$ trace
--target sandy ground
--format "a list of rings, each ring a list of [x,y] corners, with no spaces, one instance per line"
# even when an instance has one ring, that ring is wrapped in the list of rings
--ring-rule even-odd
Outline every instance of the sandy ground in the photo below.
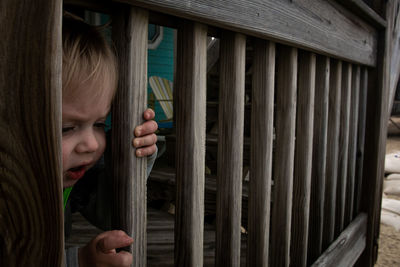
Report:
[[[379,267],[389,267],[400,266],[400,232],[395,230],[393,227],[382,224],[381,223],[380,230],[379,248],[377,264],[374,266]],[[400,150],[400,130],[391,123],[389,123],[388,128],[388,137],[386,147],[386,153],[389,154]],[[399,127],[400,125],[400,118],[392,118]]]

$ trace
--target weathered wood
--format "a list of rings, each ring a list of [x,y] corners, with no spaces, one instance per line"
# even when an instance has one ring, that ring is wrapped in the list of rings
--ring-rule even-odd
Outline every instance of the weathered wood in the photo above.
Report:
[[[206,99],[206,76],[207,42],[207,28],[201,24],[185,21],[181,26],[178,33],[177,52],[177,70],[175,82],[176,94],[175,104],[176,108],[176,179],[177,183],[176,198],[175,241],[175,266],[203,266],[203,229],[204,221],[205,145]]]
[[[62,66],[61,23],[62,1],[17,2],[12,0],[6,0],[0,2],[0,21],[1,25],[0,60],[0,255],[0,266],[63,266],[64,244],[62,197],[61,119],[61,73]]]
[[[251,126],[251,161],[249,205],[248,226],[248,235],[247,266],[268,266],[269,233],[271,193],[272,167],[273,133],[274,99],[275,51],[275,43],[259,40],[255,40],[253,70],[253,84]]]
[[[146,266],[146,170],[147,158],[136,158],[134,149],[131,145],[135,126],[143,122],[142,115],[147,105],[147,63],[148,13],[144,10],[129,7],[118,10],[113,19],[113,38],[117,52],[119,64],[119,83],[112,110],[113,129],[112,134],[112,164],[114,189],[113,227],[127,232],[135,241],[129,250],[133,255],[133,266]]]
[[[331,60],[330,77],[329,103],[328,124],[327,150],[326,167],[325,197],[324,212],[323,240],[322,245],[323,250],[327,248],[334,239],[335,220],[336,200],[337,181],[338,171],[338,154],[339,134],[340,112],[341,87],[342,75],[342,61]]]
[[[340,235],[319,258],[312,266],[314,267],[321,266],[329,266],[333,267],[340,266],[353,266],[356,261],[363,251],[366,245],[366,239],[367,217],[365,213],[362,213],[355,218],[355,219]]]
[[[315,54],[301,51],[299,54],[299,61],[297,107],[296,138],[295,159],[293,186],[293,197],[292,214],[290,251],[290,264],[293,266],[306,266],[307,262],[308,233],[310,205],[311,183],[312,161],[313,128],[314,122],[314,106],[316,67],[316,58]]]
[[[348,168],[349,134],[349,123],[350,115],[352,75],[352,66],[348,63],[343,63],[342,74],[341,99],[340,118],[339,134],[338,163],[337,189],[336,196],[336,205],[335,228],[335,236],[338,236],[344,228],[344,217],[345,209],[346,191]]]
[[[348,163],[348,169],[346,191],[345,213],[344,218],[344,224],[345,228],[353,219],[354,208],[355,184],[356,162],[357,144],[358,136],[357,132],[358,126],[359,102],[360,80],[361,70],[360,66],[353,66],[352,73],[351,97],[350,116],[349,142]]]
[[[387,109],[389,90],[390,56],[389,47],[391,35],[388,31],[381,31],[379,39],[378,62],[377,68],[372,70],[369,75],[367,114],[368,119],[366,125],[364,168],[363,173],[363,186],[361,202],[361,211],[368,213],[367,238],[367,243],[365,251],[360,260],[360,266],[373,266],[377,258],[380,218],[380,214],[382,191],[382,186],[384,174],[384,161],[385,157],[388,115]]]
[[[355,194],[355,198],[354,211],[353,218],[359,213],[360,209],[360,205],[362,190],[363,167],[364,155],[365,131],[366,124],[367,106],[368,77],[368,71],[366,67],[361,68],[359,107],[358,131],[357,136],[358,136],[357,143],[356,165],[355,186],[356,187]]]
[[[323,54],[341,58],[372,66],[376,65],[376,30],[360,19],[356,17],[344,8],[333,1],[316,0],[280,1],[269,0],[265,1],[252,0],[248,1],[234,0],[227,5],[226,1],[220,0],[211,2],[206,0],[172,0],[168,1],[160,0],[117,0],[121,2],[142,6],[152,10],[161,11],[176,16],[201,22],[223,28],[266,39],[270,39]]]
[[[273,177],[274,181],[273,203],[272,208],[271,229],[270,266],[289,266],[292,205],[293,179],[295,141],[296,105],[297,71],[297,49],[284,46],[278,46],[277,76],[276,91],[276,124],[275,129],[276,133],[275,148],[275,157],[273,165],[274,171]]]
[[[220,83],[219,110],[218,165],[217,193],[216,236],[216,266],[240,266],[240,236],[241,214],[242,172],[243,150],[244,101],[245,69],[245,60],[246,40],[245,36],[237,33],[227,32],[223,32],[221,37],[220,46]]]
[[[316,65],[315,103],[314,112],[314,123],[313,146],[311,193],[309,226],[308,249],[308,257],[307,261],[309,265],[319,257],[322,251],[323,224],[324,212],[325,190],[326,163],[327,143],[328,117],[329,93],[330,65],[330,61],[328,57],[317,56]]]
[[[374,10],[369,6],[362,0],[336,0],[339,2],[349,9],[350,10],[355,14],[358,15],[362,18],[376,27],[383,28],[387,27],[387,22]]]

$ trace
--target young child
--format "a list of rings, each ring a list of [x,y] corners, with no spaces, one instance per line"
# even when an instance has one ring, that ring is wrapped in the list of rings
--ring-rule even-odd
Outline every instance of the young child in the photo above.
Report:
[[[103,36],[98,32],[96,28],[85,23],[81,20],[67,15],[63,21],[63,69],[62,92],[62,140],[63,184],[65,198],[69,196],[65,194],[74,185],[70,198],[71,206],[80,211],[97,211],[86,215],[103,228],[109,228],[110,207],[105,207],[93,200],[102,200],[107,204],[108,189],[106,185],[107,181],[102,157],[106,147],[105,123],[117,86],[117,66],[115,57]],[[126,251],[116,252],[117,248],[128,246],[133,242],[132,238],[122,231],[106,231],[96,237],[83,248],[72,248],[66,251],[67,266],[130,266],[132,259],[132,255]],[[154,133],[157,129],[157,124],[153,121],[154,113],[150,108],[143,113],[146,122],[136,127],[132,144],[136,149],[136,156],[154,156],[148,161],[151,168],[156,150],[156,137]],[[96,222],[105,219],[106,223]]]

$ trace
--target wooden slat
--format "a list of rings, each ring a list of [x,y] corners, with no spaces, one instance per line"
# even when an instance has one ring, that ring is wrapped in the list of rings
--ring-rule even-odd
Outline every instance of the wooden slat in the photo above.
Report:
[[[338,236],[344,228],[344,217],[345,209],[346,191],[348,168],[348,157],[349,135],[349,122],[350,114],[351,96],[352,74],[352,66],[348,63],[343,63],[342,76],[341,99],[340,117],[339,136],[338,171],[337,182],[336,205],[335,228],[335,236]]]
[[[367,217],[365,213],[361,213],[340,235],[319,258],[312,266],[314,267],[321,266],[327,267],[348,266],[353,266],[356,261],[363,251],[365,247],[366,243],[366,237]]]
[[[324,212],[325,188],[326,164],[327,142],[328,120],[329,90],[330,68],[330,62],[329,57],[317,56],[316,67],[316,73],[314,119],[313,149],[312,170],[311,193],[309,226],[308,249],[308,257],[307,261],[309,265],[319,257],[322,251],[323,224]]]
[[[342,75],[342,61],[331,60],[330,77],[329,103],[328,126],[326,170],[325,196],[324,213],[323,239],[322,248],[324,251],[334,239],[336,196],[338,169],[338,154],[339,134],[340,112],[341,87]]]
[[[288,266],[289,264],[292,205],[293,177],[294,161],[295,135],[296,107],[297,69],[297,49],[279,45],[277,66],[276,111],[276,124],[275,129],[276,133],[274,163],[273,162],[274,173],[274,187],[271,223],[271,231],[270,262],[271,266]]]
[[[176,95],[175,103],[176,107],[176,133],[177,137],[176,148],[176,179],[177,183],[176,200],[175,241],[175,266],[203,266],[203,236],[204,214],[205,156],[205,131],[206,109],[206,70],[207,48],[207,28],[201,24],[185,21],[178,32],[177,55],[177,72],[175,81]]]
[[[361,68],[360,90],[359,103],[359,114],[357,134],[358,138],[357,141],[356,168],[355,183],[356,191],[353,218],[359,213],[360,209],[360,205],[362,189],[363,166],[364,156],[365,131],[366,123],[367,94],[368,78],[368,71],[366,67]]]
[[[290,246],[291,250],[290,257],[290,264],[293,266],[307,266],[308,227],[310,207],[311,181],[312,161],[313,130],[314,120],[314,104],[315,86],[316,64],[316,58],[315,54],[301,51],[299,54],[299,61],[297,107],[296,138],[294,177],[293,182],[293,199],[292,214],[291,239]]]
[[[135,241],[129,250],[133,255],[133,266],[146,266],[146,170],[147,158],[135,158],[135,150],[131,145],[135,125],[136,126],[143,122],[142,115],[147,105],[147,63],[148,15],[147,11],[136,8],[125,8],[118,11],[113,18],[113,37],[119,59],[119,84],[112,111],[113,128],[112,133],[112,165],[114,182],[113,227],[127,232]]]
[[[383,28],[387,26],[387,22],[377,13],[362,0],[336,0],[342,4],[357,15],[364,19],[368,22],[377,27]]]
[[[258,39],[255,43],[253,69],[253,84],[251,126],[251,165],[250,180],[248,228],[247,266],[268,266],[269,233],[270,217],[270,211],[272,168],[273,130],[274,102],[275,48],[276,44]]]
[[[230,32],[223,32],[221,37],[220,46],[220,87],[219,122],[217,187],[216,242],[216,266],[240,266],[240,236],[241,214],[242,176],[243,146],[244,106],[245,64],[246,39],[244,35]]]
[[[62,59],[61,36],[61,17],[62,1],[17,2],[12,0],[6,0],[0,2],[0,21],[1,25],[0,60],[0,266],[63,266],[64,244],[62,198],[61,119],[61,79]]]
[[[348,167],[348,171],[346,191],[345,213],[344,222],[345,227],[350,223],[353,217],[354,209],[355,184],[356,162],[357,144],[358,136],[357,132],[358,126],[359,100],[360,82],[361,69],[360,66],[353,66],[352,73],[351,99],[350,114],[349,146]]]
[[[356,17],[343,7],[333,1],[315,0],[282,1],[268,0],[263,1],[253,0],[246,1],[236,0],[229,1],[229,5],[223,0],[210,1],[204,0],[118,0],[118,1],[142,6],[150,9],[224,28],[263,38],[267,38],[298,47],[324,54],[345,59],[372,66],[376,65],[376,30],[360,19]]]

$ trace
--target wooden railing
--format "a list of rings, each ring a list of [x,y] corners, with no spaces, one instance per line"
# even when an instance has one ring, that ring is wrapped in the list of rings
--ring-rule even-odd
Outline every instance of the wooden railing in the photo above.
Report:
[[[219,126],[215,266],[240,266],[241,257],[242,175],[246,39],[254,46],[252,70],[251,156],[247,253],[247,266],[340,266],[351,266],[357,262],[363,266],[372,266],[374,262],[379,223],[380,198],[387,116],[389,59],[388,40],[385,31],[387,22],[361,1],[349,1],[346,8],[333,1],[230,1],[202,1],[120,0],[124,4],[107,1],[65,1],[69,3],[113,14],[113,38],[118,51],[120,70],[120,83],[113,110],[113,163],[115,203],[114,226],[128,232],[135,240],[132,249],[135,266],[146,266],[146,199],[145,160],[135,158],[133,149],[121,149],[120,143],[128,143],[134,128],[141,120],[141,115],[146,106],[147,70],[147,24],[152,20],[178,29],[177,53],[174,103],[176,110],[176,179],[175,266],[203,266],[205,131],[206,108],[207,33],[215,33],[220,40]],[[33,53],[40,64],[50,63],[49,69],[38,70],[32,62],[21,69],[19,64],[33,55],[23,55],[15,59],[1,55],[1,107],[0,176],[0,215],[15,225],[15,233],[10,233],[6,223],[0,222],[0,262],[2,266],[18,265],[24,259],[40,260],[53,266],[60,266],[62,259],[61,194],[59,169],[45,164],[59,155],[59,131],[49,133],[55,140],[40,141],[33,138],[43,136],[41,131],[29,130],[24,113],[11,121],[6,118],[6,112],[28,107],[35,101],[27,96],[55,94],[55,98],[45,102],[32,120],[38,122],[42,116],[50,122],[43,129],[59,130],[59,115],[51,111],[60,109],[60,83],[56,82],[46,86],[26,84],[28,75],[60,79],[60,0],[53,6],[44,1],[47,8],[46,16],[59,23],[39,25],[35,23],[6,30],[0,49],[19,56],[19,50],[6,50],[7,44],[23,40],[33,30],[52,28],[50,42],[37,44],[42,48],[50,45],[52,53]],[[7,193],[21,190],[7,185],[16,176],[22,180],[22,188],[29,190],[30,199],[40,195],[42,202],[30,203],[29,210],[39,212],[20,222],[15,218],[26,209],[19,204],[19,196]],[[11,175],[20,164],[17,155],[31,155],[36,148],[43,149],[45,142],[50,149],[39,156],[43,161],[40,169],[52,170],[44,175],[33,167],[22,174]],[[36,19],[39,5],[16,8],[11,0],[1,5],[0,9],[13,11],[0,13],[1,22],[13,21],[23,14],[32,20]],[[32,238],[38,238],[39,233],[51,238],[54,254],[44,254],[45,240],[41,241],[37,253],[14,258],[13,254],[22,255]],[[7,144],[18,144],[31,134],[33,142],[13,152]],[[55,227],[50,233],[37,232],[35,221]],[[28,178],[36,183],[45,178],[49,186],[39,191],[28,182]],[[54,204],[49,206],[42,203],[48,196]],[[25,236],[17,246],[20,232]],[[15,69],[16,73],[10,76],[4,75]],[[41,212],[46,212],[54,217],[43,216]],[[14,80],[25,81],[14,86]],[[10,35],[19,29],[22,34]],[[43,41],[44,36],[36,36],[37,40]]]

